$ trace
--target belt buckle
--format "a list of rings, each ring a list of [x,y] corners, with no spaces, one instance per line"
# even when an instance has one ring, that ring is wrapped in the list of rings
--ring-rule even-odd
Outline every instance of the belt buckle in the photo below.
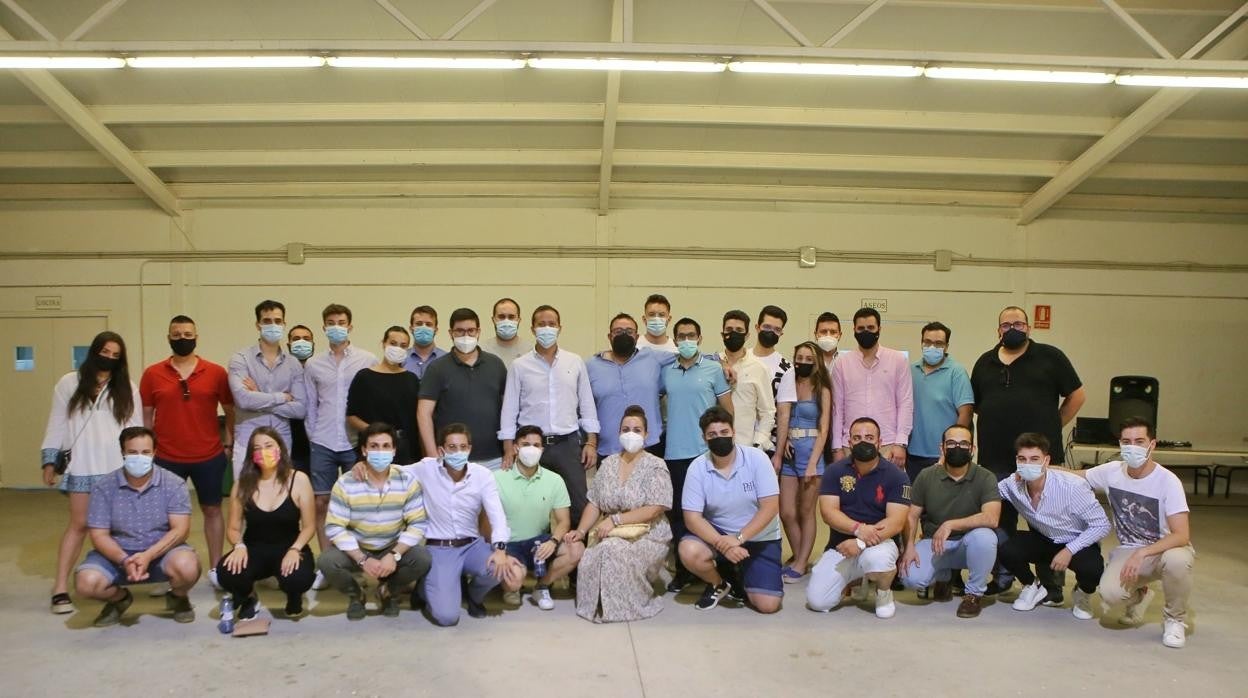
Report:
[[[557,439],[557,435],[544,435],[543,438],[545,445],[549,446],[558,443]]]

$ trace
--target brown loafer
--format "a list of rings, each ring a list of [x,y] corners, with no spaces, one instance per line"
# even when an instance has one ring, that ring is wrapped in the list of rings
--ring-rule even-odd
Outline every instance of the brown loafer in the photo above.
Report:
[[[957,617],[962,618],[973,618],[979,616],[981,611],[982,596],[970,594],[964,595],[956,613]]]
[[[944,602],[952,601],[952,592],[951,585],[947,582],[934,582],[931,597],[933,601]]]

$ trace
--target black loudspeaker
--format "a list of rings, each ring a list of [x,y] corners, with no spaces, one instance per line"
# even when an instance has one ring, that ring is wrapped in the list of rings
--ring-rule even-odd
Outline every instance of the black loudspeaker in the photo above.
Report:
[[[1141,376],[1118,376],[1111,378],[1108,415],[1109,426],[1115,439],[1120,435],[1122,422],[1129,417],[1140,417],[1150,420],[1156,429],[1158,412],[1159,392],[1159,383],[1156,378]]]

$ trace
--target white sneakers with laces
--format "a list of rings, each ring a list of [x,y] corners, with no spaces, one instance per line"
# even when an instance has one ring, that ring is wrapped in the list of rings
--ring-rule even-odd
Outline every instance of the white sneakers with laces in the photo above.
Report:
[[[1013,609],[1017,611],[1031,611],[1048,597],[1048,592],[1038,580],[1024,587],[1012,605]]]
[[[875,614],[877,618],[882,619],[892,618],[895,614],[896,609],[892,591],[888,589],[881,589],[877,591],[875,606]]]
[[[532,596],[540,609],[546,611],[553,610],[555,606],[554,602],[551,596],[549,588],[545,587],[539,587],[534,589]]]
[[[1184,622],[1169,618],[1165,618],[1163,626],[1163,645],[1170,648],[1184,648],[1186,640],[1186,626]]]
[[[1089,620],[1094,617],[1092,612],[1091,603],[1091,595],[1076,587],[1073,593],[1073,600],[1072,613],[1074,617],[1080,620]]]

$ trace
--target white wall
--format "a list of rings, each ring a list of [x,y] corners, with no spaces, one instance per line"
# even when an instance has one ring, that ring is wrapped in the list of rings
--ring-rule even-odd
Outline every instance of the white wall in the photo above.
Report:
[[[1248,288],[1244,274],[965,266],[938,273],[929,265],[838,262],[825,256],[814,269],[798,269],[796,248],[809,245],[827,250],[921,252],[944,248],[959,254],[996,258],[1248,264],[1248,226],[1225,223],[1045,219],[1021,229],[1007,219],[924,209],[851,209],[765,210],[706,208],[623,209],[601,219],[589,210],[551,207],[370,207],[213,208],[190,212],[182,223],[186,235],[158,212],[134,209],[0,210],[0,314],[33,314],[34,295],[62,295],[64,311],[106,310],[114,327],[148,363],[166,355],[164,325],[173,313],[187,313],[199,322],[201,353],[219,362],[254,337],[252,306],[265,297],[285,302],[289,320],[317,327],[320,308],[332,301],[354,309],[357,344],[373,347],[388,324],[405,325],[412,306],[428,303],[444,314],[464,304],[486,315],[497,296],[512,295],[526,312],[539,303],[553,303],[564,313],[564,345],[582,354],[604,346],[607,318],[621,310],[639,314],[644,297],[655,290],[669,296],[676,316],[689,315],[703,323],[706,347],[718,349],[718,319],[727,308],[742,308],[752,315],[765,303],[779,304],[791,315],[784,348],[808,336],[814,316],[826,309],[848,318],[864,297],[888,298],[883,343],[916,352],[919,323],[936,318],[953,327],[952,351],[966,366],[994,343],[997,312],[1005,305],[1051,304],[1054,329],[1035,331],[1035,338],[1066,350],[1089,390],[1085,416],[1105,415],[1111,375],[1148,374],[1161,380],[1160,436],[1212,447],[1248,447],[1248,425],[1243,407],[1248,381],[1236,363],[1248,338]],[[506,260],[468,251],[463,257],[324,258],[317,245],[462,245],[466,250],[493,245],[606,245],[793,250],[791,261],[554,258]],[[166,263],[141,260],[4,260],[5,253],[115,250],[279,250],[291,240],[309,244],[307,264],[292,267],[283,261]]]

